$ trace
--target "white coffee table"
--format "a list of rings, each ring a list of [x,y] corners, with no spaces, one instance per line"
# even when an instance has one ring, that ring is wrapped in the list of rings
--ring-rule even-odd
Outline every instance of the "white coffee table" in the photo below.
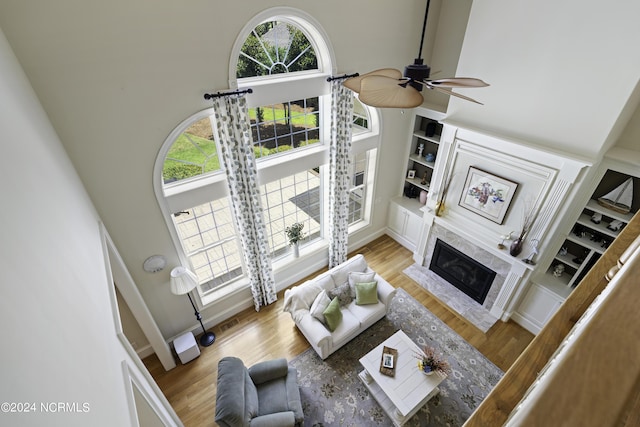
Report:
[[[398,331],[359,360],[364,369],[359,376],[365,386],[390,418],[395,426],[402,426],[430,399],[439,392],[438,385],[447,377],[438,373],[427,376],[418,371],[417,360],[414,356],[421,349],[402,331]],[[394,363],[396,376],[392,377],[380,373],[380,363],[384,346],[396,349],[399,353]]]

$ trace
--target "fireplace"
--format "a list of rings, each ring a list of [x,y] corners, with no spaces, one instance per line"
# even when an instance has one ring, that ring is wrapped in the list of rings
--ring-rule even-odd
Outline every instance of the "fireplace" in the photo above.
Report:
[[[496,272],[488,268],[439,239],[437,239],[435,245],[429,268],[435,273],[450,283],[480,304],[483,304],[488,292],[491,287],[496,275]]]

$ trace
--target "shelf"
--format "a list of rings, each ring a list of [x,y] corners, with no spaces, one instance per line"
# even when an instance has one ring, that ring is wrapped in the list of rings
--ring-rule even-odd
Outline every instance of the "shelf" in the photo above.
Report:
[[[598,224],[593,223],[591,220],[591,216],[587,214],[583,213],[576,222],[586,227],[596,231],[600,233],[611,237],[615,239],[619,235],[619,231],[617,232],[611,230],[607,228],[609,223],[604,221]]]
[[[600,242],[591,241],[590,238],[576,236],[576,235],[572,233],[567,236],[566,240],[568,240],[578,244],[584,247],[589,250],[602,254],[607,248],[602,247]]]
[[[554,259],[573,268],[577,270],[582,264],[578,264],[572,260],[579,257],[580,256],[569,253],[565,254],[567,255],[563,255],[557,254],[554,258]]]
[[[571,287],[569,285],[573,276],[572,274],[568,274],[566,271],[559,277],[553,276],[553,264],[546,272],[544,278],[544,283],[547,287],[552,288],[557,290],[569,288]]]
[[[568,285],[573,277],[565,272],[561,277],[555,277],[552,272],[552,269],[550,269],[545,272],[543,286],[562,298],[565,299],[570,295],[572,288]]]
[[[425,184],[421,184],[422,179],[420,178],[405,178],[405,181],[423,190],[428,191],[430,187],[430,183],[428,182]]]
[[[421,157],[416,154],[413,154],[409,156],[410,160],[421,165],[428,167],[432,169],[435,167],[435,162],[427,162],[424,157]]]
[[[586,209],[603,214],[604,215],[621,221],[625,223],[625,224],[629,222],[632,218],[634,214],[632,213],[625,214],[619,213],[610,209],[608,209],[602,206],[594,199],[590,199],[586,206]]]
[[[426,136],[426,135],[425,131],[419,130],[418,130],[413,133],[413,135],[419,138],[433,143],[438,144],[440,143],[440,135],[436,134],[430,137]]]

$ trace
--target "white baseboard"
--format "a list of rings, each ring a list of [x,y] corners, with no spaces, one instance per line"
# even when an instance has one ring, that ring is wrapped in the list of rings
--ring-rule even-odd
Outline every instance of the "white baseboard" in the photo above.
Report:
[[[140,359],[143,359],[155,353],[153,349],[150,344],[149,344],[135,350],[137,354]]]
[[[529,320],[516,311],[511,316],[511,320],[513,320],[521,326],[529,331],[535,335],[539,333],[542,328],[535,323]]]

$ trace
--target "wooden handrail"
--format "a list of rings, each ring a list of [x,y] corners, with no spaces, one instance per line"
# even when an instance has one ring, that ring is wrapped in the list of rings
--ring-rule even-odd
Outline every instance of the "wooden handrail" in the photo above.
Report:
[[[521,400],[572,328],[606,286],[608,282],[605,276],[640,233],[640,215],[636,214],[606,251],[545,326],[524,351],[463,426],[468,427],[500,426],[504,424],[516,406]],[[599,392],[595,383],[594,388],[582,392]],[[635,278],[624,277],[627,281],[638,282]],[[638,298],[634,298],[633,303],[637,304]],[[612,310],[609,306],[605,310]],[[628,405],[635,405],[630,401]],[[565,423],[561,425],[575,425]],[[638,323],[632,326],[637,327]]]

